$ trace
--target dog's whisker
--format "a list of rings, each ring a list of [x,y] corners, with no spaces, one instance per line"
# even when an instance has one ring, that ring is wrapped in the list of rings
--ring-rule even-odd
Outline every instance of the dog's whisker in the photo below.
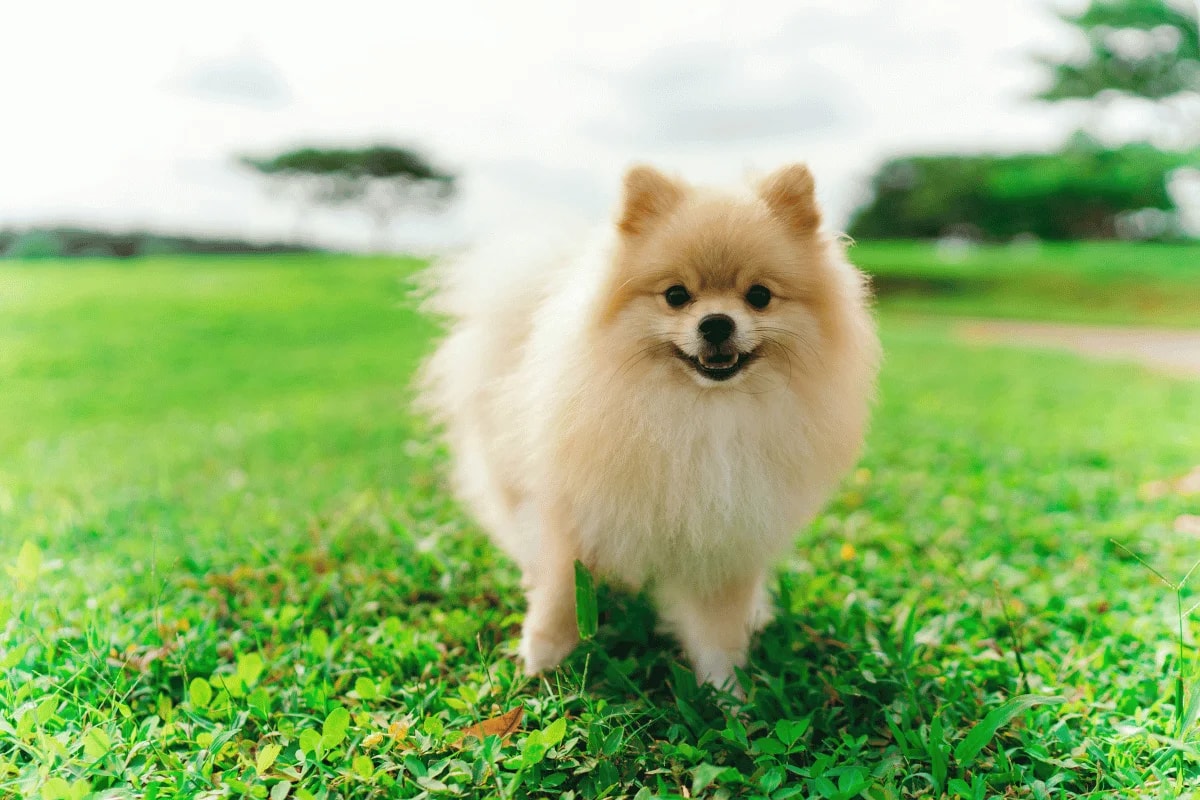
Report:
[[[623,376],[630,370],[645,359],[659,351],[669,351],[673,345],[669,342],[656,342],[634,353],[625,360],[615,373],[615,376]]]
[[[814,358],[819,358],[819,353],[814,343],[807,338],[796,332],[774,327],[764,326],[759,329],[766,332],[781,334],[791,339],[809,355]],[[780,346],[784,345],[778,338],[772,337],[764,337],[764,339],[771,339]],[[790,352],[799,359],[799,354],[789,348]]]

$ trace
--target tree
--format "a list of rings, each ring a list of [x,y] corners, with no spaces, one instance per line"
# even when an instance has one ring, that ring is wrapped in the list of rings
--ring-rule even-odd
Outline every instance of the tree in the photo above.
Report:
[[[1190,119],[1187,106],[1200,102],[1200,43],[1196,5],[1190,0],[1092,0],[1081,12],[1060,14],[1060,19],[1078,29],[1087,44],[1083,58],[1070,59],[1038,58],[1050,70],[1050,84],[1036,96],[1044,101],[1093,100],[1101,112],[1117,97],[1136,98],[1151,102],[1158,112],[1160,122],[1179,131],[1183,138],[1194,141],[1200,130],[1196,120]]]
[[[1184,165],[1200,162],[1200,152],[1165,152],[1143,142],[1109,150],[1084,137],[1076,137],[1064,150],[1055,153],[918,156],[899,158],[886,163],[872,179],[870,202],[856,210],[847,231],[854,238],[934,238],[955,234],[1001,242],[1024,234],[1050,240],[1129,238],[1170,239],[1182,236],[1175,213],[1177,209],[1166,185],[1169,174]]]
[[[61,239],[52,232],[40,230],[34,230],[20,234],[16,234],[4,237],[11,240],[7,247],[0,249],[0,256],[16,259],[49,259],[58,258],[64,255]]]
[[[421,154],[411,149],[385,145],[377,145],[359,149],[332,149],[307,147],[289,151],[267,158],[241,157],[239,162],[267,177],[277,189],[295,191],[305,205],[359,205],[370,217],[375,229],[375,249],[386,249],[388,231],[394,219],[402,212],[410,209],[441,210],[454,195],[456,188],[456,175],[435,166]]]

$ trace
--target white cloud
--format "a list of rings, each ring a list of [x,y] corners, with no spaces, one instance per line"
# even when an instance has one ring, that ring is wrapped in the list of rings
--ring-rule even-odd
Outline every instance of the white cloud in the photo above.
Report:
[[[619,114],[597,122],[593,128],[603,137],[640,145],[661,146],[711,144],[796,136],[845,124],[852,115],[836,75],[804,58],[802,48],[784,47],[769,41],[756,48],[737,48],[720,41],[691,43],[663,50],[629,71],[610,80],[618,96]]]
[[[182,95],[217,102],[225,102],[265,109],[279,108],[288,105],[292,98],[290,88],[276,65],[251,46],[244,46],[235,51],[190,65],[169,83],[168,87]]]

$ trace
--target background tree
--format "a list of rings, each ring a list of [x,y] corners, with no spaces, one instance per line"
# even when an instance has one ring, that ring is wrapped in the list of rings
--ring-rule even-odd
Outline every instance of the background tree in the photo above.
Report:
[[[289,151],[267,158],[242,157],[239,162],[268,178],[277,190],[293,192],[302,204],[334,206],[357,205],[367,213],[375,229],[374,248],[386,250],[389,227],[398,215],[409,210],[441,210],[454,195],[456,188],[456,175],[435,166],[423,155],[413,149],[384,145],[376,145],[359,149],[334,149],[307,147]]]
[[[142,230],[112,231],[73,227],[44,227],[38,228],[0,230],[0,259],[8,258],[26,260],[46,258],[125,258],[172,254],[263,254],[308,252],[312,249],[292,243],[270,242],[266,243],[224,238],[181,236]]]
[[[1170,173],[1189,164],[1200,163],[1200,152],[1167,152],[1141,142],[1110,150],[1079,134],[1063,150],[1054,153],[909,156],[886,162],[871,180],[870,201],[855,212],[847,231],[854,238],[933,238],[956,234],[982,240],[1005,241],[1024,234],[1050,240],[1131,238],[1168,240],[1181,237],[1175,203],[1167,186]]]
[[[1155,123],[1163,126],[1157,133],[1172,129],[1184,144],[1200,139],[1200,120],[1196,117],[1195,106],[1200,103],[1200,36],[1196,4],[1190,0],[1092,0],[1081,12],[1059,14],[1061,19],[1078,30],[1087,45],[1082,57],[1064,59],[1038,58],[1050,71],[1050,85],[1036,96],[1045,101],[1091,100],[1098,113],[1103,113],[1115,98],[1136,98],[1150,102],[1157,113]]]
[[[1177,186],[1200,179],[1200,32],[1195,5],[1189,0],[1091,0],[1081,11],[1058,16],[1077,30],[1086,46],[1071,58],[1037,58],[1049,71],[1050,83],[1036,98],[1046,101],[1082,101],[1096,112],[1089,127],[1098,135],[1103,116],[1115,99],[1137,100],[1151,108],[1149,142],[1125,142],[1119,147],[1106,146],[1098,136],[1076,132],[1058,152],[1021,154],[950,154],[900,157],[885,163],[872,179],[868,201],[853,214],[848,233],[858,238],[931,238],[954,234],[1000,242],[1023,234],[1045,239],[1129,238],[1170,240],[1194,235],[1179,207]],[[1123,138],[1134,132],[1127,125],[1137,115],[1124,115]]]

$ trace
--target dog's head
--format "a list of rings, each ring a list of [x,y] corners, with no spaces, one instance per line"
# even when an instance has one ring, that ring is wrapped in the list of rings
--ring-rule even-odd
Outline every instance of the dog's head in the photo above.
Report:
[[[680,374],[706,388],[740,386],[767,390],[772,383],[785,382],[818,351],[821,335],[821,315],[828,304],[831,278],[823,255],[828,244],[818,231],[820,220],[811,173],[804,165],[790,165],[771,174],[747,197],[711,194],[688,186],[645,165],[627,172],[618,229],[619,242],[603,313],[605,332],[621,345],[624,367],[672,365]]]

